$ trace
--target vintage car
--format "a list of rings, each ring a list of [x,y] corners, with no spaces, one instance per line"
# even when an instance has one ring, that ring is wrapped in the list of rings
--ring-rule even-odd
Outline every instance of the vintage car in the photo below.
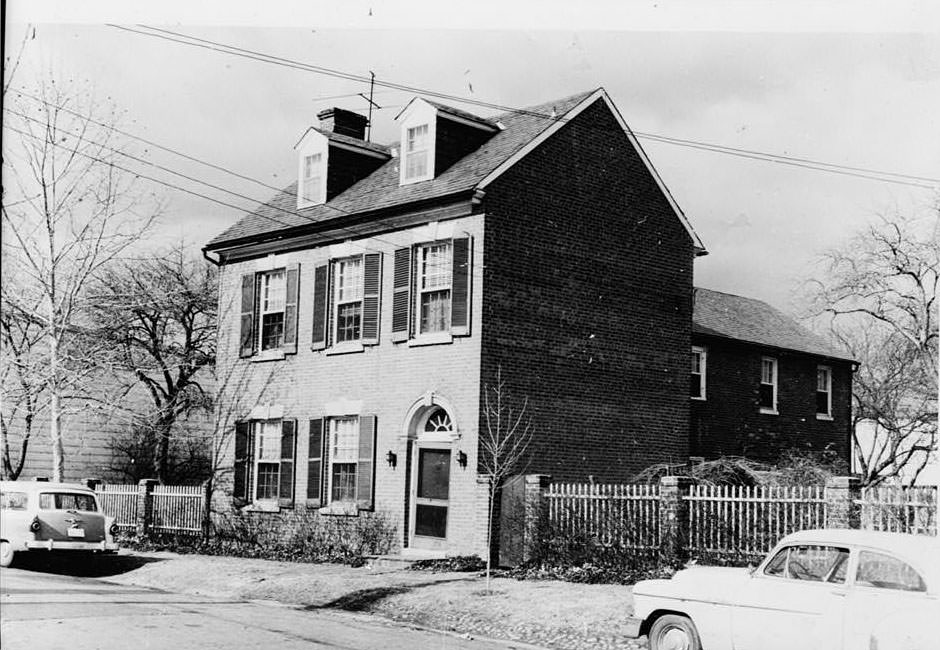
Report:
[[[870,531],[829,529],[800,531],[783,538],[756,568],[691,567],[678,572],[669,580],[645,580],[634,585],[634,616],[629,619],[629,637],[649,636],[649,650],[791,650],[795,649],[840,650],[935,650],[940,648],[940,538]]]
[[[8,567],[17,553],[29,551],[79,551],[99,553],[114,553],[119,549],[113,538],[118,529],[112,518],[105,516],[101,511],[97,497],[94,491],[80,485],[37,481],[1,481],[0,486],[0,566]]]

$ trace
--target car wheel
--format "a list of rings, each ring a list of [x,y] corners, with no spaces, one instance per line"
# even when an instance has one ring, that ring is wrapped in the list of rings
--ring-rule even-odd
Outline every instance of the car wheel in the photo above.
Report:
[[[649,644],[650,650],[701,650],[701,645],[697,629],[690,619],[679,615],[668,614],[660,617],[653,623],[649,635]]]
[[[8,541],[4,540],[0,542],[0,567],[8,567],[12,564],[14,553],[13,546]]]

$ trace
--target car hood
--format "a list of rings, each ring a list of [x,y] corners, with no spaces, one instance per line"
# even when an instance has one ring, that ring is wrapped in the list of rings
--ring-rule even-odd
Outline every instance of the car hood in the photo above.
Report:
[[[711,567],[694,567],[678,571],[670,580],[651,580],[641,581],[636,584],[633,590],[634,595],[647,596],[659,596],[676,597],[680,594],[685,597],[696,597],[706,592],[712,596],[731,593],[750,578],[750,570],[745,568]]]

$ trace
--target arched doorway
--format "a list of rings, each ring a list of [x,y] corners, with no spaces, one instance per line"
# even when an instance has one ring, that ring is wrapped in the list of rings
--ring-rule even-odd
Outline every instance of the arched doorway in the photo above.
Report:
[[[457,436],[456,427],[450,412],[443,406],[432,402],[429,406],[425,404],[414,413],[410,429],[411,439],[410,478],[409,547],[422,550],[445,550],[447,541],[450,509],[450,490],[453,442]]]

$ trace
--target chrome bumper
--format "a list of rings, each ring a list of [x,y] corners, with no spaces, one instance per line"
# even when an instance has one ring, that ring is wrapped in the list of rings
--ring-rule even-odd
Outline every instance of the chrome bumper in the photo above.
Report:
[[[633,617],[629,617],[626,619],[625,630],[625,635],[629,638],[638,638],[640,635],[640,631],[643,621],[643,619]]]
[[[117,551],[119,547],[117,543],[104,541],[96,542],[86,542],[62,540],[50,540],[44,540],[26,541],[24,545],[27,550],[48,550],[46,551],[61,550],[96,551],[102,552],[109,551]]]

